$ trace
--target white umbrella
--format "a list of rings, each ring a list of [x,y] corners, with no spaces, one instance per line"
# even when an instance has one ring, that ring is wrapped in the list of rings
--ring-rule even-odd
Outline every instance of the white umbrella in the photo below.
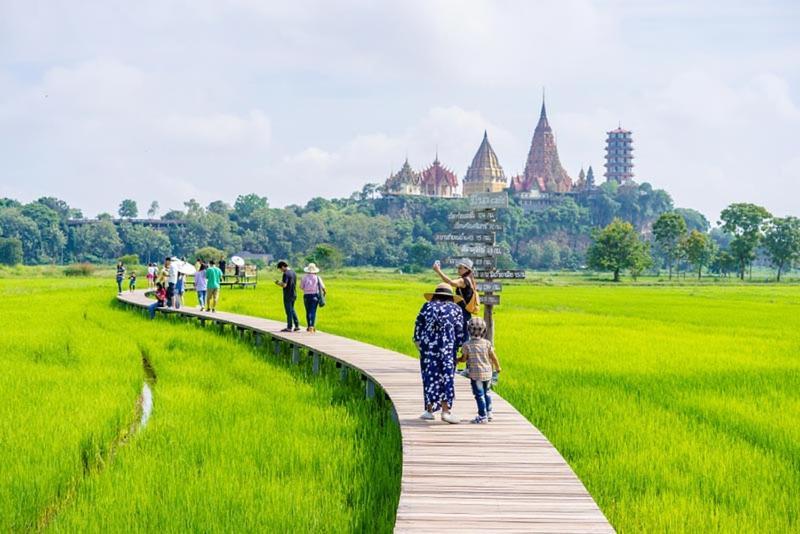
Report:
[[[178,267],[179,272],[183,273],[185,275],[193,275],[197,272],[195,266],[190,263],[185,262],[181,262],[183,263]]]
[[[231,262],[235,265],[240,267],[244,266],[245,262],[246,261],[242,258],[238,256],[234,256],[231,258]]]

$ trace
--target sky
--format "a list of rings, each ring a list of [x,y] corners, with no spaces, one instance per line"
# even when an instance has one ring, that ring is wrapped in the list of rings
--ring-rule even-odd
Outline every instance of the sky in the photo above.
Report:
[[[462,178],[486,130],[508,177],[522,172],[544,92],[563,167],[574,177],[589,164],[601,180],[606,132],[620,125],[633,131],[636,180],[668,190],[677,206],[699,209],[714,223],[721,209],[733,202],[755,202],[779,216],[800,214],[800,2],[644,1],[405,0],[401,2],[354,0],[244,0],[68,1],[0,0],[0,195],[26,201],[57,195],[89,216],[116,211],[123,197],[137,200],[142,214],[157,199],[162,213],[192,197],[204,205],[218,198],[232,204],[237,195],[253,192],[268,198],[272,207],[306,203],[311,197],[345,197],[369,182],[382,182],[407,158],[416,170],[428,166],[436,156]]]

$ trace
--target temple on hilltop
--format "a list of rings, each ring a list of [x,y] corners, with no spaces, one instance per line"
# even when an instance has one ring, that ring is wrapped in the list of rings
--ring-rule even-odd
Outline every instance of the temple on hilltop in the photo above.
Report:
[[[476,193],[485,192],[499,192],[507,189],[507,179],[495,153],[489,142],[486,130],[482,141],[467,171],[463,180],[463,196],[467,197]]]
[[[606,149],[605,175],[607,182],[614,181],[622,185],[627,185],[633,182],[633,162],[632,132],[619,126],[617,129],[607,132]]]
[[[390,175],[385,184],[385,189],[388,194],[401,195],[421,195],[421,179],[420,174],[414,171],[411,167],[406,157],[404,164],[397,173]]]
[[[590,165],[585,173],[583,167],[580,169],[577,182],[574,184],[573,189],[574,192],[584,191],[592,189],[596,187],[593,170],[592,166]]]
[[[571,191],[573,186],[572,180],[560,163],[554,135],[546,114],[545,102],[543,97],[539,120],[534,132],[523,175],[512,178],[511,186],[512,190],[519,193],[537,190],[542,193],[565,193]]]
[[[458,197],[458,179],[456,174],[441,164],[437,154],[435,159],[429,167],[421,172],[417,172],[412,169],[407,158],[399,171],[388,178],[385,184],[385,190],[387,194],[394,195],[425,196],[444,198]]]

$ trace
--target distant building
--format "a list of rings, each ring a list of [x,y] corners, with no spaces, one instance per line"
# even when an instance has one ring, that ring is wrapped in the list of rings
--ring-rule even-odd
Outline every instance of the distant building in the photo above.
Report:
[[[632,132],[619,127],[620,128],[607,132],[606,151],[605,175],[607,182],[614,181],[620,184],[630,184],[633,180],[633,161]]]
[[[467,171],[463,180],[463,196],[467,197],[476,193],[485,192],[499,192],[507,189],[507,179],[495,153],[489,142],[487,134],[485,130],[483,139]]]
[[[547,117],[545,103],[543,97],[539,120],[534,132],[523,175],[512,178],[511,187],[516,193],[527,192],[537,190],[543,193],[565,193],[570,191],[573,186],[572,180],[561,165],[556,145],[554,134]]]
[[[407,158],[399,171],[389,177],[385,185],[385,192],[391,195],[424,196],[443,198],[449,198],[458,197],[458,179],[456,174],[442,165],[437,155],[433,163],[426,169],[421,172],[417,172],[412,169]]]
[[[421,194],[427,196],[445,198],[458,197],[458,177],[454,172],[441,165],[437,155],[431,166],[421,172]]]
[[[411,167],[407,158],[399,171],[388,178],[385,185],[385,189],[388,194],[403,195],[421,195],[421,178],[420,174],[414,171]]]

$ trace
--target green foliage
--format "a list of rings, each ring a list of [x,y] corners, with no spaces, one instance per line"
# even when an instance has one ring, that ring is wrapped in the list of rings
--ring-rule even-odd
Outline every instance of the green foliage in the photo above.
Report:
[[[782,272],[785,267],[791,267],[792,263],[800,258],[800,220],[795,217],[788,217],[784,218],[773,218],[769,221],[763,241],[766,252],[773,266],[777,268],[777,280],[780,281]]]
[[[22,242],[17,238],[6,238],[0,237],[0,264],[9,265],[13,266],[22,263],[23,259],[23,253]]]
[[[121,203],[118,210],[119,216],[122,218],[136,218],[138,215],[138,208],[137,204],[134,200],[130,199],[124,199]]]
[[[306,261],[311,262],[315,262],[319,267],[327,270],[340,268],[343,265],[344,257],[341,251],[332,245],[328,244],[319,244],[313,249],[307,257]]]
[[[713,243],[707,234],[694,229],[690,233],[681,244],[685,256],[689,263],[693,265],[698,274],[698,280],[702,275],[702,268],[708,265],[711,261],[714,255],[714,248]]]
[[[681,245],[686,235],[687,227],[683,217],[679,214],[675,212],[662,213],[653,225],[653,232],[656,242],[666,258],[669,272],[669,278],[672,279],[672,268],[676,260],[680,259],[682,253],[682,249]]]
[[[772,216],[765,208],[749,203],[735,203],[727,207],[721,212],[722,230],[733,237],[729,250],[731,255],[736,258],[740,279],[744,279],[745,270],[752,262],[755,257],[755,253],[763,234],[763,228],[766,220]]]
[[[684,220],[688,231],[696,230],[703,233],[707,233],[710,228],[710,223],[704,215],[696,210],[688,208],[675,208],[673,211],[681,216]]]
[[[139,257],[134,254],[127,254],[129,255],[124,255],[118,258],[117,261],[122,263],[127,266],[134,265],[139,265]]]
[[[85,262],[70,265],[64,268],[64,274],[69,277],[86,277],[90,276],[94,273],[96,269],[94,265],[90,263]]]
[[[160,208],[159,202],[157,200],[153,200],[151,203],[147,213],[148,217],[152,219],[156,216]]]
[[[196,260],[203,260],[207,262],[213,260],[218,261],[222,258],[227,257],[225,251],[218,249],[214,247],[206,246],[207,247],[202,247],[195,250],[193,255]]]
[[[587,252],[587,265],[594,269],[613,272],[615,282],[619,281],[619,272],[624,269],[632,269],[637,275],[648,266],[650,256],[645,244],[641,242],[632,224],[618,219],[616,219],[603,229],[593,233],[593,242]]]
[[[75,255],[78,259],[87,260],[110,260],[116,258],[122,250],[123,245],[116,228],[112,221],[108,219],[103,219],[97,222],[73,228],[71,236],[72,242],[77,250],[82,251]]]

